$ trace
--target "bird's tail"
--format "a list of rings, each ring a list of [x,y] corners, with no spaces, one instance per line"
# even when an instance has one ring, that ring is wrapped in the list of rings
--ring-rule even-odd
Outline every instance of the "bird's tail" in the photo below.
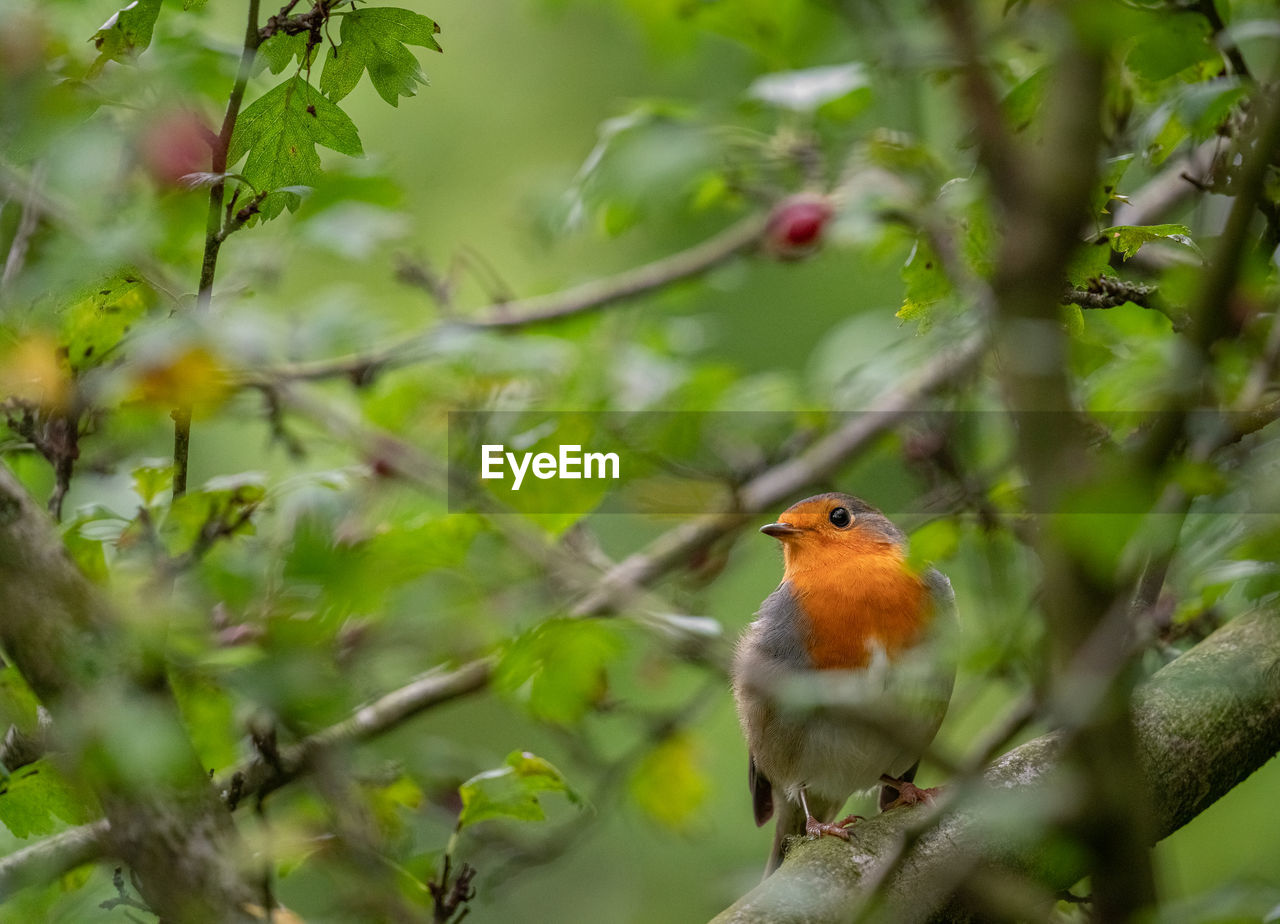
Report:
[[[799,805],[784,797],[778,801],[775,831],[770,855],[765,870],[765,877],[771,875],[782,863],[785,847],[785,842],[788,837],[805,834],[806,815]]]

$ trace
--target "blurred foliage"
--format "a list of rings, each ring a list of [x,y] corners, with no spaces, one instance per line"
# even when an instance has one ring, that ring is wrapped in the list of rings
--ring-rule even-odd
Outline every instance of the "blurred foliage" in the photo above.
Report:
[[[430,669],[494,655],[492,689],[442,706],[350,751],[266,801],[244,835],[271,862],[274,894],[307,921],[390,920],[431,906],[438,876],[465,863],[477,871],[469,920],[703,920],[756,882],[769,837],[751,827],[745,761],[722,671],[728,645],[781,573],[764,540],[727,538],[674,564],[657,591],[611,620],[578,618],[571,608],[604,568],[698,511],[724,509],[749,478],[787,460],[987,322],[972,294],[992,277],[1003,232],[957,97],[955,56],[933,12],[877,2],[434,0],[420,10],[342,3],[293,5],[297,29],[278,29],[258,47],[222,174],[210,159],[238,73],[245,3],[0,0],[0,452],[36,497],[57,496],[68,554],[119,606],[134,657],[161,662],[196,750],[211,771],[254,756],[253,731],[267,725],[295,744]],[[1274,424],[1201,459],[1172,458],[1145,471],[1125,455],[1169,395],[1204,270],[1235,194],[1232,143],[1252,130],[1278,51],[1274,7],[1252,0],[1203,3],[979,3],[1004,118],[1032,145],[1043,128],[1055,31],[1071,25],[1107,50],[1104,162],[1063,291],[1142,283],[1157,295],[1096,310],[1064,305],[1072,388],[1109,469],[1104,488],[1075,498],[1065,540],[1098,575],[1115,578],[1159,529],[1149,504],[1172,484],[1194,495],[1142,664],[1151,671],[1221,622],[1280,594],[1280,501]],[[913,532],[915,561],[937,563],[955,583],[964,630],[955,647],[961,678],[937,751],[954,765],[1044,677],[1037,560],[1025,543],[1026,492],[994,375],[972,376],[844,466],[831,485],[867,497]],[[1158,849],[1165,921],[1254,920],[1280,906],[1280,780],[1272,766]],[[690,248],[797,193],[831,205],[815,228],[771,222],[771,240],[626,302],[513,331],[466,324],[503,318],[519,296],[554,292]],[[1276,167],[1271,167],[1249,261],[1228,305],[1230,333],[1210,350],[1210,392],[1221,407],[1251,411],[1275,385]],[[617,445],[644,475],[618,493],[590,480],[541,482],[535,499],[489,485],[457,491],[459,409],[485,438],[524,451],[556,444]],[[0,805],[4,854],[98,814],[63,765],[48,757],[6,770]],[[174,742],[146,733],[149,705],[124,690],[82,720],[79,773],[111,779],[136,772],[140,750],[158,781]],[[79,871],[13,898],[15,920],[112,920],[110,874]],[[1170,212],[1119,225],[1126,203],[1193,148],[1208,142],[1212,165]],[[223,245],[208,311],[194,307],[210,226],[209,191],[226,184]],[[0,720],[27,735],[39,728],[34,698],[9,665],[0,672]],[[195,406],[189,491],[173,497],[172,409]]]

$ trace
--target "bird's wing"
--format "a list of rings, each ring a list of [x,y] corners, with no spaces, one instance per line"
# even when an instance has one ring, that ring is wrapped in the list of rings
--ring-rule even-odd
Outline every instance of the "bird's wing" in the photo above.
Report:
[[[749,786],[751,790],[754,815],[757,826],[761,826],[770,819],[774,811],[774,806],[771,781],[758,770],[753,756],[749,756]]]
[[[800,807],[789,799],[782,798],[770,853],[764,873],[766,878],[781,865],[785,850],[785,842],[788,837],[804,835],[806,819]]]

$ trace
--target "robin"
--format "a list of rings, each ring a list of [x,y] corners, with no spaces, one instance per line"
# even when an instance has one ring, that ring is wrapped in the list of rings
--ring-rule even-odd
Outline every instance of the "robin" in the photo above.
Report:
[[[880,809],[929,800],[935,791],[917,788],[913,782],[920,756],[933,739],[946,713],[955,672],[940,654],[939,637],[954,620],[954,597],[949,580],[932,567],[918,572],[907,559],[906,536],[878,510],[850,494],[828,493],[801,500],[760,531],[782,542],[784,569],[782,583],[765,600],[737,645],[732,674],[734,696],[749,752],[749,781],[757,826],[778,815],[766,876],[781,863],[784,840],[791,835],[850,837],[847,828],[858,816],[834,820],[850,794],[882,784]]]

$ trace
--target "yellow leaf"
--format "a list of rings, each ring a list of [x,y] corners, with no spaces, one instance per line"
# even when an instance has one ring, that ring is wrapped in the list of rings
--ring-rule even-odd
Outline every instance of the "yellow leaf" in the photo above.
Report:
[[[202,347],[189,347],[183,351],[141,368],[135,378],[133,396],[137,400],[166,407],[173,407],[185,404],[198,405],[219,405],[230,392],[224,367],[212,353]]]
[[[49,411],[65,410],[70,401],[72,388],[66,365],[60,358],[56,342],[42,335],[35,335],[17,343],[0,358],[0,398],[11,396]]]
[[[709,785],[698,758],[696,743],[689,734],[676,733],[657,745],[638,766],[630,782],[631,794],[642,809],[662,825],[680,831],[686,831],[693,827],[706,800]]]

